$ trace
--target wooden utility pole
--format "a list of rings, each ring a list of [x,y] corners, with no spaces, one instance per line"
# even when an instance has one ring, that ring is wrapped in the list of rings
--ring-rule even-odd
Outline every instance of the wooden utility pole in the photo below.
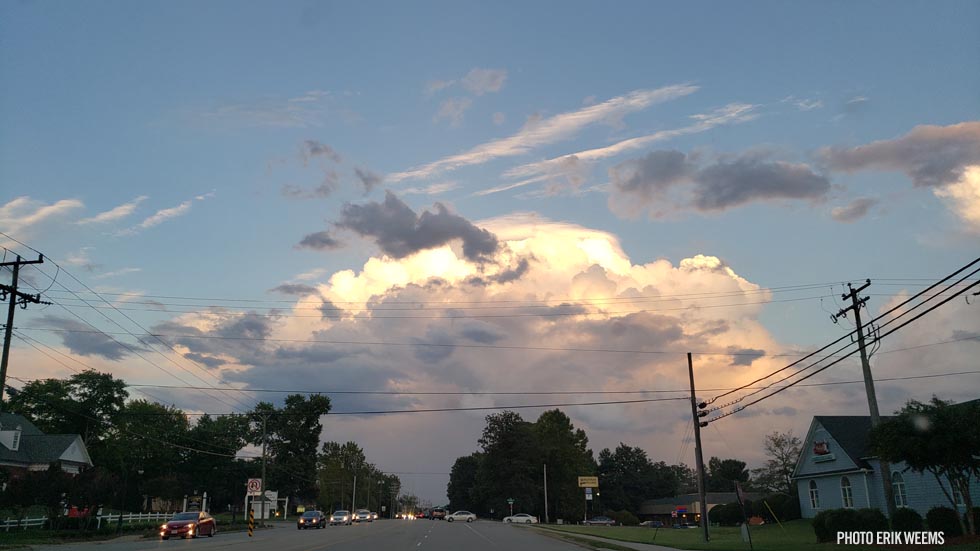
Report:
[[[3,397],[6,387],[6,375],[8,366],[10,347],[12,336],[14,314],[17,304],[26,309],[28,303],[41,304],[40,294],[32,295],[20,292],[18,289],[20,265],[40,264],[44,262],[43,255],[39,255],[37,261],[25,261],[18,255],[16,261],[0,263],[0,267],[12,267],[12,274],[11,285],[0,285],[0,300],[9,299],[7,319],[5,328],[2,355],[0,359],[0,410],[2,410]]]
[[[877,427],[881,421],[876,396],[873,378],[866,349],[864,330],[860,314],[860,308],[865,307],[869,297],[859,298],[858,294],[863,290],[871,285],[869,278],[864,285],[855,289],[848,283],[849,292],[841,295],[844,300],[851,299],[852,305],[842,309],[831,318],[836,322],[840,317],[846,317],[847,311],[853,311],[854,315],[859,349],[865,386],[870,413],[871,424],[872,428]],[[890,464],[884,460],[879,460],[887,512],[889,518],[893,518],[895,507],[890,471]]]
[[[700,428],[708,423],[700,421],[699,406],[696,396],[693,368],[692,353],[687,353],[690,381],[692,414],[694,426],[696,462],[697,472],[697,480],[699,496],[702,533],[702,541],[706,543],[710,541],[708,529],[708,522],[704,467]]]

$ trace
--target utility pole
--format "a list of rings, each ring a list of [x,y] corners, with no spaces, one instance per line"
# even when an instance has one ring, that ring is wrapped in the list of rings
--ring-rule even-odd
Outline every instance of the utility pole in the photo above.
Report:
[[[263,525],[265,524],[266,496],[265,492],[266,478],[266,459],[267,437],[267,421],[270,414],[266,413],[263,416],[263,434],[262,457],[261,491],[261,508],[260,519]]]
[[[0,262],[0,267],[12,267],[12,274],[11,285],[0,285],[0,300],[6,300],[9,296],[9,304],[2,351],[2,358],[0,358],[0,409],[2,409],[3,396],[6,388],[6,375],[8,366],[10,346],[12,337],[14,314],[17,304],[26,309],[28,303],[43,304],[51,304],[40,300],[40,294],[32,295],[18,291],[20,265],[40,264],[44,262],[43,255],[39,255],[37,261],[25,261],[18,255],[15,262]]]
[[[352,497],[351,510],[352,516],[356,509],[356,488],[357,476],[355,472],[353,479],[353,486]]]
[[[547,480],[547,464],[543,464],[544,486],[544,504],[545,520],[545,524],[549,524],[548,511],[548,503]]]
[[[847,310],[853,311],[855,319],[857,337],[867,398],[869,406],[871,423],[872,428],[876,427],[881,423],[872,373],[866,349],[864,330],[860,314],[860,308],[865,307],[869,297],[858,298],[858,294],[871,285],[870,279],[866,279],[866,283],[855,290],[848,282],[849,292],[841,295],[844,300],[851,299],[852,305],[842,309],[836,314],[831,316],[832,320],[836,323],[839,318],[846,317]],[[889,519],[894,517],[895,507],[889,462],[880,459],[880,464],[886,507]]]
[[[692,353],[687,353],[690,380],[691,398],[691,407],[694,426],[696,462],[697,471],[697,482],[699,495],[701,523],[702,529],[702,541],[706,543],[710,541],[710,537],[708,531],[708,520],[706,498],[705,478],[703,456],[700,429],[703,426],[707,426],[707,422],[699,421],[704,415],[699,414],[698,408],[704,408],[706,404],[699,404],[696,397],[695,384],[693,369]]]

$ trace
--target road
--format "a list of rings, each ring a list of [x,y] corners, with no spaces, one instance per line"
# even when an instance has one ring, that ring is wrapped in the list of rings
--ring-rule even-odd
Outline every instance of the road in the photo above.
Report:
[[[488,550],[539,551],[562,551],[581,550],[581,547],[545,536],[528,527],[481,521],[471,523],[419,520],[413,521],[381,520],[372,523],[348,526],[336,526],[315,530],[296,530],[295,525],[281,524],[272,529],[255,531],[254,537],[249,539],[246,532],[220,532],[213,538],[203,538],[192,540],[137,540],[68,544],[53,546],[32,546],[33,550],[54,551],[193,551],[247,549],[281,551],[381,551],[392,550],[415,551],[484,551]]]

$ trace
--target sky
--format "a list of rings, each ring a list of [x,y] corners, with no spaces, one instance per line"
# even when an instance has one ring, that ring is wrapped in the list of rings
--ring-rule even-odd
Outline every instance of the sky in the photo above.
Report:
[[[834,323],[847,284],[870,282],[865,320],[878,316],[980,256],[980,70],[980,4],[973,2],[447,2],[57,2],[14,0],[0,3],[0,229],[6,260],[44,254],[46,263],[22,269],[22,287],[53,303],[16,312],[8,382],[67,376],[85,367],[110,372],[132,384],[131,396],[165,401],[192,412],[242,412],[259,400],[281,400],[283,389],[330,394],[335,413],[649,400],[635,403],[561,407],[590,438],[590,447],[641,446],[653,460],[694,464],[686,354],[691,351],[699,398],[707,400],[783,368],[761,395],[746,389],[711,402],[722,415],[795,379],[778,380],[810,364],[790,364],[853,330],[853,314]],[[906,318],[878,320],[883,337],[871,359],[881,412],[893,413],[910,399],[977,399],[980,301],[968,292],[890,334]],[[441,504],[454,459],[475,451],[487,410],[324,417],[323,440],[357,441],[381,470],[400,473],[405,490]],[[704,454],[763,463],[763,436],[776,429],[804,436],[813,415],[862,415],[868,412],[858,359],[853,355],[794,387],[712,422],[704,431]],[[528,408],[521,415],[533,421],[545,408]]]

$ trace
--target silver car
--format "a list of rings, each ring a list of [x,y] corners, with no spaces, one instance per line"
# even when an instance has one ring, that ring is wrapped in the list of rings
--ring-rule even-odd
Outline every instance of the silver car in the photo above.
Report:
[[[474,513],[468,511],[460,510],[446,516],[446,520],[449,522],[460,521],[471,522],[475,521],[477,517]]]
[[[349,511],[345,510],[336,510],[330,518],[329,523],[331,525],[350,525],[352,521],[352,516]]]

